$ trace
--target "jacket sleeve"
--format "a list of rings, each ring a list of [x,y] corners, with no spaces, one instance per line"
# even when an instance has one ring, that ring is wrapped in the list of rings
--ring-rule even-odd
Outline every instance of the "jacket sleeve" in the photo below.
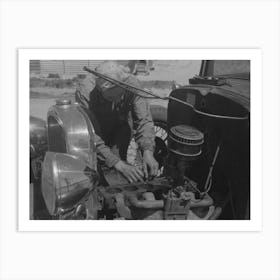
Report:
[[[136,129],[135,135],[135,139],[137,143],[140,147],[142,151],[147,150],[154,151],[155,143],[154,139],[155,139],[154,123],[153,122],[149,104],[145,98],[140,96],[135,95],[133,102],[132,115],[135,129]],[[138,86],[139,88],[140,84],[137,80],[133,82],[133,85]]]
[[[120,158],[114,154],[108,146],[107,147],[101,137],[96,134],[95,136],[97,153],[98,158],[105,162],[105,163],[109,168],[113,167],[116,163],[120,161]]]

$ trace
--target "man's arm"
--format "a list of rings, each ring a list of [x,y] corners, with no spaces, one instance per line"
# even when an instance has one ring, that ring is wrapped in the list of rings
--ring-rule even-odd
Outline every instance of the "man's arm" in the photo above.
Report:
[[[143,170],[146,178],[148,178],[148,171],[151,176],[156,176],[158,172],[158,168],[159,166],[153,155],[155,146],[155,135],[154,124],[153,122],[149,104],[145,98],[140,96],[134,95],[132,114],[134,125],[136,129],[135,136],[135,140],[139,146],[142,152],[143,156]],[[130,83],[135,86],[140,87],[140,82],[136,79]]]
[[[135,136],[135,140],[140,147],[143,152],[146,150],[154,151],[155,144],[154,139],[155,137],[154,126],[151,113],[149,105],[146,98],[136,95],[135,95],[133,99],[132,116],[135,129],[136,127]],[[129,84],[136,87],[141,88],[141,85],[138,79],[133,76],[129,76],[129,78],[125,81]],[[142,93],[139,94],[143,95]]]
[[[134,102],[133,115],[134,123],[136,127],[135,139],[143,153],[143,170],[146,178],[148,178],[148,172],[152,177],[157,176],[158,172],[158,168],[159,166],[153,155],[155,146],[155,136],[154,125],[151,114],[149,105],[147,101],[143,97],[136,96]]]
[[[131,183],[139,181],[143,181],[143,179],[142,179],[144,175],[142,171],[137,167],[131,166],[129,165],[114,154],[108,146],[107,147],[101,137],[99,137],[96,133],[96,142],[97,154],[100,159],[105,161],[106,165],[111,168],[113,167],[118,171],[123,174],[124,177]]]
[[[153,152],[155,147],[155,140],[154,142],[155,136],[154,125],[151,114],[150,107],[146,99],[142,97],[139,96],[135,96],[132,113],[134,124],[136,128],[135,135],[135,140],[140,147],[143,152],[146,150]]]
[[[102,138],[96,134],[95,135],[96,143],[97,155],[101,160],[105,161],[105,164],[110,168],[115,166],[120,160],[120,158],[114,154],[108,146],[106,146],[106,145]]]

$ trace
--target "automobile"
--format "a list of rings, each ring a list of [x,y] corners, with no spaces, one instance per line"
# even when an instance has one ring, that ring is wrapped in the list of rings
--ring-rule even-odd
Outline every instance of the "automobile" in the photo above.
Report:
[[[30,121],[30,219],[114,219],[137,220],[145,219],[162,220],[178,219],[183,220],[213,220],[217,219],[236,220],[250,219],[250,60],[203,60],[199,74],[190,79],[187,85],[175,85],[167,98],[168,102],[167,106],[151,105],[151,111],[155,126],[156,146],[154,154],[159,164],[159,172],[157,177],[148,179],[143,182],[130,183],[117,172],[104,166],[98,161],[95,144],[96,129],[91,112],[84,106],[83,97],[77,91],[76,103],[66,99],[59,99],[48,111],[47,122],[31,116]],[[129,164],[141,164],[141,153],[132,137],[128,153]]]

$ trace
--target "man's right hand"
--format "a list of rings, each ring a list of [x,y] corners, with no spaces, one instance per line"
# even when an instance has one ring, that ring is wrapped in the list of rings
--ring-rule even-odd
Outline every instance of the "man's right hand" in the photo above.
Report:
[[[140,168],[133,166],[128,164],[123,161],[120,161],[115,164],[114,168],[125,176],[126,179],[131,183],[139,181],[143,181],[144,175],[144,174]]]

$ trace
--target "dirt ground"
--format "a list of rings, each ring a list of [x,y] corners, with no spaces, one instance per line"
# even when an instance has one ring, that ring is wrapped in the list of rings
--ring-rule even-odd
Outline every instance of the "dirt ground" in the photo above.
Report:
[[[144,83],[145,88],[163,96],[166,96],[170,94],[172,85],[174,82],[182,85],[188,84],[188,79],[199,73],[201,61],[200,60],[192,61],[187,60],[167,61],[162,60],[160,61],[155,61],[154,64],[155,69],[146,76],[138,74],[137,78]],[[55,104],[55,100],[62,97],[70,98],[74,100],[75,85],[66,88],[44,87],[32,87],[30,90],[30,115],[46,120],[46,118],[49,107]],[[160,100],[154,100],[150,103],[158,103],[165,104],[167,103]]]

